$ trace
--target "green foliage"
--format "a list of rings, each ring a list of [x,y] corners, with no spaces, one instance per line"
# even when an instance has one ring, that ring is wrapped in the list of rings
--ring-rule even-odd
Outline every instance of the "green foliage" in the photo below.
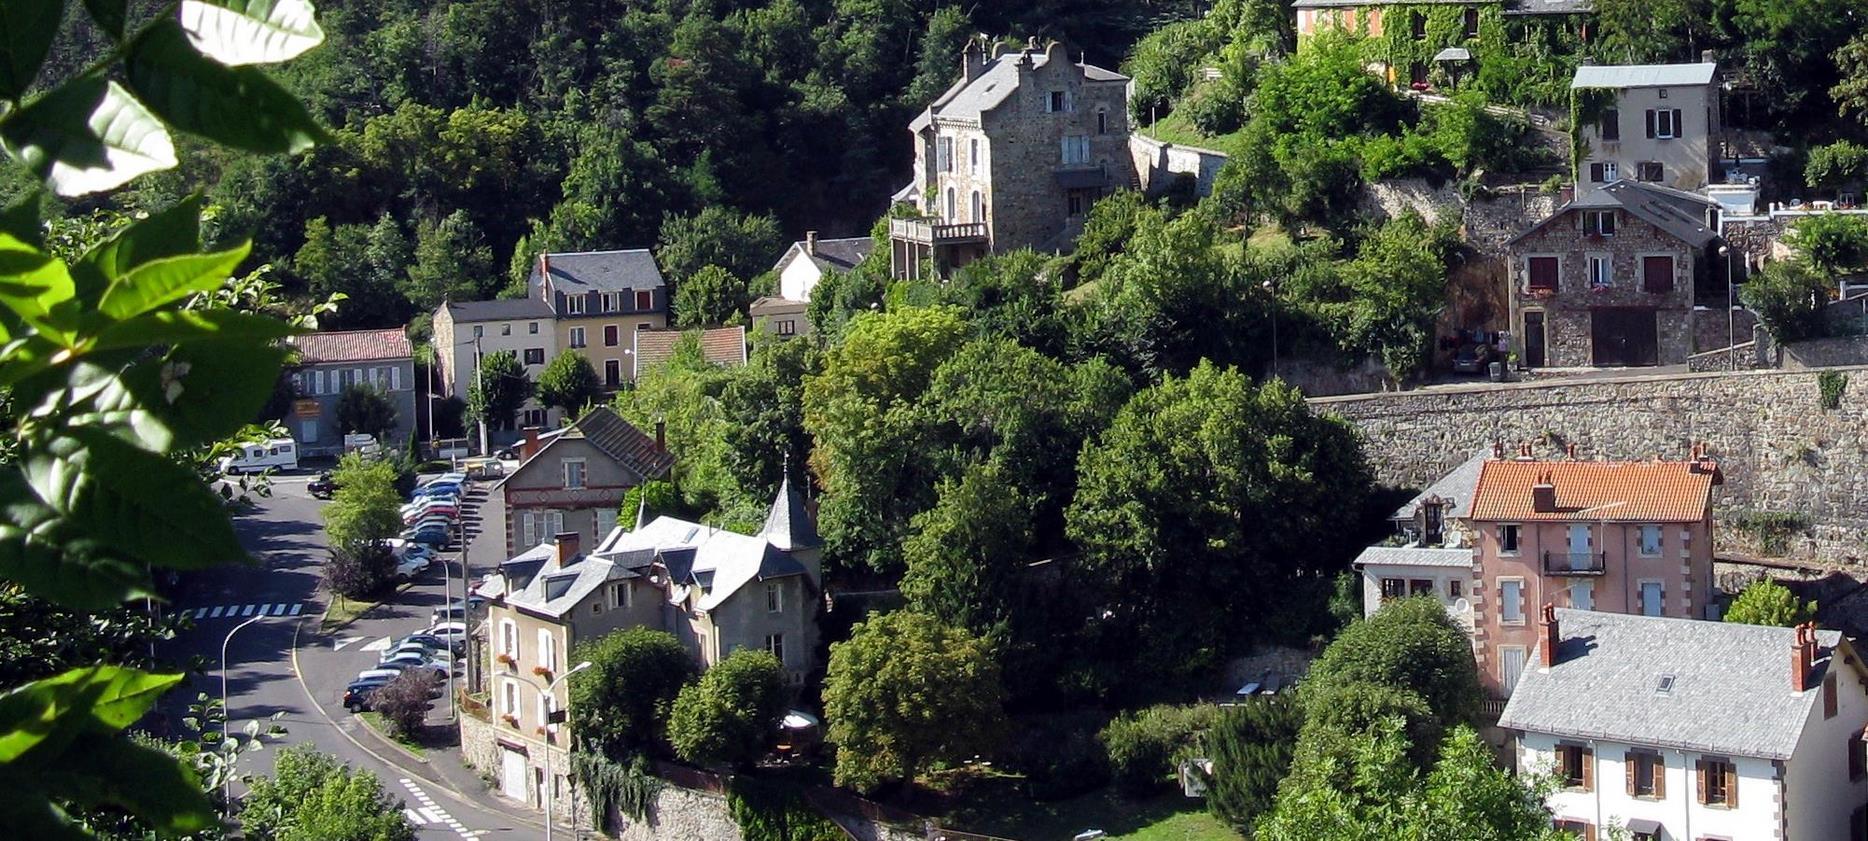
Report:
[[[338,487],[330,503],[322,509],[331,556],[326,565],[325,573],[327,581],[335,592],[350,598],[366,596],[380,588],[392,575],[396,563],[383,541],[397,535],[403,526],[400,510],[402,496],[397,489],[399,478],[397,466],[387,459],[365,460],[360,454],[352,453],[342,457],[332,476]]]
[[[1249,630],[1290,605],[1294,583],[1317,574],[1311,561],[1348,551],[1340,513],[1358,510],[1370,479],[1354,434],[1336,419],[1312,415],[1296,391],[1275,382],[1256,387],[1237,371],[1203,363],[1184,378],[1171,377],[1133,397],[1104,432],[1084,446],[1079,457],[1079,488],[1067,512],[1068,533],[1084,553],[1079,574],[1095,590],[1090,610],[1107,616],[1098,631],[1111,635],[1092,646],[1121,659],[1117,666],[1191,675],[1209,667],[1252,636]],[[1280,631],[1297,637],[1309,629],[1286,626]],[[1278,529],[1261,528],[1268,517],[1281,523]]]
[[[1811,267],[1824,272],[1843,272],[1868,268],[1868,218],[1854,215],[1836,214],[1817,214],[1798,221],[1786,238]]]
[[[1346,628],[1315,661],[1304,684],[1305,699],[1351,684],[1366,683],[1415,693],[1426,703],[1427,711],[1444,726],[1470,722],[1477,713],[1479,694],[1477,675],[1467,635],[1453,623],[1439,603],[1429,598],[1410,598],[1390,602],[1373,615]]]
[[[515,353],[509,349],[484,354],[481,358],[478,370],[473,373],[467,400],[467,417],[496,429],[512,429],[517,412],[535,392],[535,387]]]
[[[1438,745],[1438,759],[1424,775],[1408,757],[1411,748],[1398,720],[1381,721],[1373,732],[1341,741],[1330,754],[1299,755],[1292,773],[1280,789],[1274,809],[1255,826],[1254,837],[1266,841],[1296,841],[1320,838],[1482,838],[1500,841],[1557,841],[1565,836],[1551,827],[1551,815],[1542,802],[1554,786],[1547,777],[1519,778],[1496,766],[1493,752],[1468,726],[1459,726]]]
[[[1275,696],[1253,696],[1242,703],[1224,708],[1209,730],[1205,740],[1208,756],[1214,764],[1207,795],[1207,805],[1210,811],[1243,831],[1249,831],[1254,821],[1271,810],[1280,782],[1290,769],[1299,732],[1305,722],[1303,709],[1289,693]]]
[[[157,664],[150,654],[156,644],[173,638],[181,623],[177,617],[153,617],[143,604],[123,605],[100,611],[75,611],[32,595],[14,583],[0,584],[0,689],[8,689],[70,669],[103,664],[149,669]]]
[[[1852,0],[1732,0],[1729,6],[1714,4],[1721,25],[1728,19],[1732,40],[1749,75],[1760,90],[1758,101],[1765,104],[1781,129],[1793,131],[1819,123],[1836,112],[1836,104],[1830,100],[1830,87],[1842,78],[1837,55],[1861,30],[1859,6]]]
[[[1580,180],[1583,176],[1581,168],[1590,151],[1582,133],[1582,127],[1599,123],[1607,110],[1616,106],[1619,101],[1619,92],[1613,89],[1599,88],[1573,88],[1570,92],[1570,106],[1571,164],[1572,178]]]
[[[706,267],[714,267],[733,278],[751,278],[770,268],[774,257],[784,246],[778,222],[774,217],[737,213],[728,208],[712,204],[693,216],[673,216],[663,226],[655,255],[658,265],[678,291]],[[717,325],[725,318],[703,322]]]
[[[1810,519],[1805,515],[1793,512],[1763,511],[1742,511],[1734,514],[1729,521],[1732,529],[1746,535],[1756,542],[1761,552],[1771,555],[1782,555],[1788,548],[1789,538],[1794,534],[1807,532],[1810,526]]]
[[[1210,18],[1170,23],[1155,30],[1137,42],[1121,69],[1133,79],[1130,105],[1136,124],[1146,124],[1157,114],[1164,116],[1170,103],[1190,87],[1203,59],[1223,46],[1225,34]]]
[[[1818,378],[1820,405],[1824,411],[1832,411],[1840,407],[1842,398],[1848,383],[1848,375],[1838,371],[1829,370],[1819,373]]]
[[[671,634],[637,626],[578,643],[572,651],[572,661],[589,660],[593,665],[570,679],[570,723],[579,740],[579,750],[620,761],[637,754],[659,750],[664,741],[667,722],[676,696],[695,672],[695,665],[679,641]]]
[[[372,771],[355,770],[306,746],[297,746],[279,751],[273,776],[254,779],[241,810],[241,822],[247,837],[262,841],[414,841],[414,827],[402,817],[400,803],[390,797]]]
[[[1433,60],[1443,49],[1457,47],[1466,49],[1482,62],[1510,52],[1502,7],[1487,4],[1474,7],[1425,3],[1405,3],[1381,6],[1383,30],[1380,36],[1365,41],[1364,52],[1367,62],[1385,62],[1393,71],[1397,84],[1407,84],[1411,67],[1417,64],[1427,69],[1427,81],[1443,90],[1453,82],[1448,69],[1457,66]],[[1478,33],[1469,36],[1464,14],[1469,7],[1479,12]],[[1471,66],[1458,68],[1469,75]],[[1415,38],[1416,26],[1424,37]]]
[[[421,733],[427,712],[432,706],[430,696],[437,688],[442,679],[434,670],[424,668],[406,670],[375,692],[371,699],[371,708],[382,716],[393,738],[412,739]]]
[[[729,368],[710,364],[702,357],[697,335],[683,336],[669,360],[644,370],[632,389],[617,393],[614,404],[617,411],[641,430],[652,430],[658,421],[666,424],[666,447],[676,459],[672,479],[680,499],[681,511],[659,507],[653,498],[650,506],[661,512],[706,514],[723,527],[756,530],[771,500],[770,490],[776,487],[776,461],[770,474],[773,484],[768,487],[742,482],[739,459],[752,459],[754,453],[740,453],[735,446],[746,442],[737,436],[746,415],[786,411],[783,406],[753,406],[724,399],[731,385],[770,372],[764,363]],[[631,508],[624,516],[632,522],[636,512]]]
[[[1203,738],[1221,716],[1221,710],[1216,704],[1196,703],[1189,705],[1159,705],[1122,715],[1105,726],[1099,733],[1115,783],[1132,797],[1145,797],[1165,787],[1176,772],[1180,761],[1198,755]]]
[[[416,227],[416,238],[405,281],[401,286],[403,295],[416,312],[428,312],[444,300],[459,301],[479,300],[498,291],[494,282],[494,257],[491,245],[479,226],[465,210],[456,210],[438,221],[424,220]]]
[[[362,433],[380,439],[393,430],[397,422],[396,410],[387,396],[373,385],[367,382],[353,384],[340,395],[335,412],[339,428],[344,433]]]
[[[588,799],[592,813],[592,823],[605,832],[616,832],[619,828],[612,825],[611,811],[635,821],[650,821],[662,782],[650,773],[647,758],[638,754],[625,765],[601,756],[579,750],[571,754],[571,774]]]
[[[810,807],[795,788],[742,776],[735,778],[727,793],[728,809],[745,841],[842,841],[847,835],[836,824]]]
[[[1724,615],[1724,621],[1745,624],[1791,627],[1814,620],[1817,609],[1816,602],[1800,600],[1786,587],[1766,577],[1750,584],[1736,597]]]
[[[1853,116],[1859,125],[1868,126],[1868,32],[1856,35],[1831,55],[1838,69],[1838,79],[1828,93],[1836,103],[1841,116]]]
[[[1050,801],[1069,799],[1103,787],[1110,782],[1111,774],[1106,751],[1098,736],[1103,719],[1095,713],[1052,715],[1016,720],[1010,727],[1011,739],[1004,752],[995,756],[995,763],[1025,777],[1023,792],[1033,800]]]
[[[1082,232],[1077,238],[1072,256],[1079,283],[1091,283],[1100,279],[1111,260],[1123,252],[1135,232],[1141,218],[1151,207],[1151,203],[1142,192],[1134,190],[1119,190],[1095,202],[1091,207]]]
[[[836,783],[865,791],[892,781],[912,782],[922,772],[936,766],[959,762],[991,749],[1002,726],[1000,669],[987,642],[963,630],[945,626],[933,618],[905,610],[877,615],[855,626],[849,640],[831,645],[823,692],[824,712],[829,723],[828,740],[837,746],[835,772]]]
[[[1711,3],[1706,0],[1606,0],[1595,8],[1599,31],[1598,54],[1616,64],[1649,64],[1697,60],[1697,46],[1710,43],[1712,39]]]
[[[1804,173],[1805,182],[1809,185],[1835,188],[1868,182],[1868,147],[1844,140],[1829,144],[1815,147],[1810,150]]]
[[[1823,307],[1828,301],[1834,283],[1800,259],[1772,261],[1739,288],[1740,299],[1746,308],[1754,312],[1776,340],[1781,343],[1821,337],[1825,334]]]
[[[676,287],[675,313],[678,326],[685,328],[699,328],[744,321],[751,299],[746,282],[719,266],[710,264],[701,268]]]
[[[768,751],[785,710],[786,699],[782,664],[769,652],[739,648],[706,671],[698,682],[682,688],[674,703],[669,723],[669,740],[680,758],[703,765],[749,766]]]
[[[575,418],[581,415],[584,409],[600,401],[604,391],[603,383],[586,356],[574,350],[565,350],[557,356],[540,372],[535,390],[536,398],[541,405],[560,409],[567,418]]]
[[[1031,506],[1017,484],[1009,480],[998,461],[971,465],[957,481],[949,480],[936,487],[937,505],[914,516],[910,524],[911,534],[902,547],[906,570],[899,587],[911,607],[946,624],[988,634],[1013,618],[1018,573],[1030,554],[1034,539]]]

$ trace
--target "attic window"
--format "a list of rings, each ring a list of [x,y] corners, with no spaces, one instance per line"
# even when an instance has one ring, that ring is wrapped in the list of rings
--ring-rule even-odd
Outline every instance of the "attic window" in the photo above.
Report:
[[[1675,675],[1671,674],[1660,674],[1657,681],[1656,692],[1660,694],[1666,694],[1670,693],[1674,686],[1675,680]]]

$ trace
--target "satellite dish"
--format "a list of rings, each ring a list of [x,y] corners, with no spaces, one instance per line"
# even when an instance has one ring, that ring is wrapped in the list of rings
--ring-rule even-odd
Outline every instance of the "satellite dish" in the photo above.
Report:
[[[1468,613],[1472,612],[1472,606],[1469,600],[1463,597],[1455,600],[1452,606],[1452,610],[1457,613]]]

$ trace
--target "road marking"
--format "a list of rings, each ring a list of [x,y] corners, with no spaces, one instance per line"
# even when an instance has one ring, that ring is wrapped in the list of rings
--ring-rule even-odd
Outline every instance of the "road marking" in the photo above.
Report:
[[[177,611],[178,615],[189,616],[196,620],[261,616],[299,616],[306,606],[302,603],[260,603],[258,604],[240,604],[193,608],[181,608]]]
[[[366,639],[366,637],[360,636],[343,636],[333,641],[332,645],[334,650],[342,650],[348,646]]]
[[[213,610],[212,614],[212,618],[219,618],[222,614],[224,607],[220,606],[216,606]]]
[[[462,838],[471,841],[477,837],[479,833],[468,830],[465,826],[437,804],[427,793],[410,778],[401,778],[399,781],[422,806],[419,810],[411,808],[404,808],[404,815],[414,824],[420,826],[429,823],[442,823]]]
[[[250,616],[253,614],[255,605],[245,605],[245,612],[239,615],[244,616]]]
[[[293,604],[288,615],[296,616],[300,614],[304,604],[300,603],[298,604]]]
[[[368,652],[379,651],[386,651],[390,648],[393,640],[387,636],[363,646],[360,650]]]

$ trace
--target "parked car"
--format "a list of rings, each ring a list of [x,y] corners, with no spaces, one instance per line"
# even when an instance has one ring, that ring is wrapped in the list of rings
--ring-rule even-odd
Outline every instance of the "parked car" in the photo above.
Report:
[[[518,444],[495,451],[495,458],[504,461],[509,461],[518,460],[520,456],[520,449]]]
[[[456,599],[443,606],[436,607],[431,610],[431,625],[437,625],[446,622],[464,622],[467,612],[484,604],[485,598],[470,595],[464,600]]]
[[[464,472],[449,472],[418,482],[418,488],[434,484],[446,484],[461,485],[468,481],[468,475]]]
[[[414,579],[427,569],[433,562],[427,557],[411,556],[399,560],[393,574],[394,578],[399,581],[406,581]]]
[[[419,645],[432,650],[443,650],[458,654],[463,646],[458,642],[423,632],[417,632],[404,637],[394,643],[392,650],[399,649],[404,646],[413,645]]]
[[[456,621],[436,623],[421,633],[448,641],[451,647],[465,644],[467,629],[465,623]]]
[[[222,458],[218,466],[223,474],[231,475],[261,471],[268,468],[295,469],[299,466],[298,452],[295,440],[290,437],[271,439],[263,443],[243,444],[231,455]]]
[[[1485,373],[1491,356],[1490,349],[1484,345],[1476,344],[1469,344],[1460,348],[1453,357],[1452,367],[1455,372],[1474,374]]]
[[[307,491],[314,498],[327,500],[332,498],[337,487],[336,483],[332,478],[331,473],[327,471],[321,473],[307,484]]]
[[[411,494],[412,498],[444,496],[460,497],[464,491],[459,483],[433,483],[428,485],[416,488]]]
[[[452,665],[453,661],[452,653],[446,647],[431,647],[420,642],[405,641],[384,652],[379,658],[379,663],[386,663],[402,655],[410,654],[420,659]]]
[[[429,669],[438,673],[444,680],[453,667],[452,660],[440,660],[428,657],[418,652],[406,651],[397,653],[379,662],[379,668],[384,669],[404,670],[413,669]]]
[[[354,713],[372,709],[373,694],[393,680],[393,676],[376,676],[366,679],[359,679],[347,685],[343,698],[343,704],[346,710]]]
[[[459,518],[459,513],[457,509],[451,506],[434,506],[403,513],[403,520],[406,526],[429,519],[439,518],[451,523]]]
[[[426,544],[413,542],[402,538],[388,538],[384,542],[398,558],[417,556],[425,557],[432,560],[436,553],[434,548]]]
[[[392,679],[400,673],[400,669],[378,667],[359,671],[354,682],[364,682],[379,679],[385,683]]]

